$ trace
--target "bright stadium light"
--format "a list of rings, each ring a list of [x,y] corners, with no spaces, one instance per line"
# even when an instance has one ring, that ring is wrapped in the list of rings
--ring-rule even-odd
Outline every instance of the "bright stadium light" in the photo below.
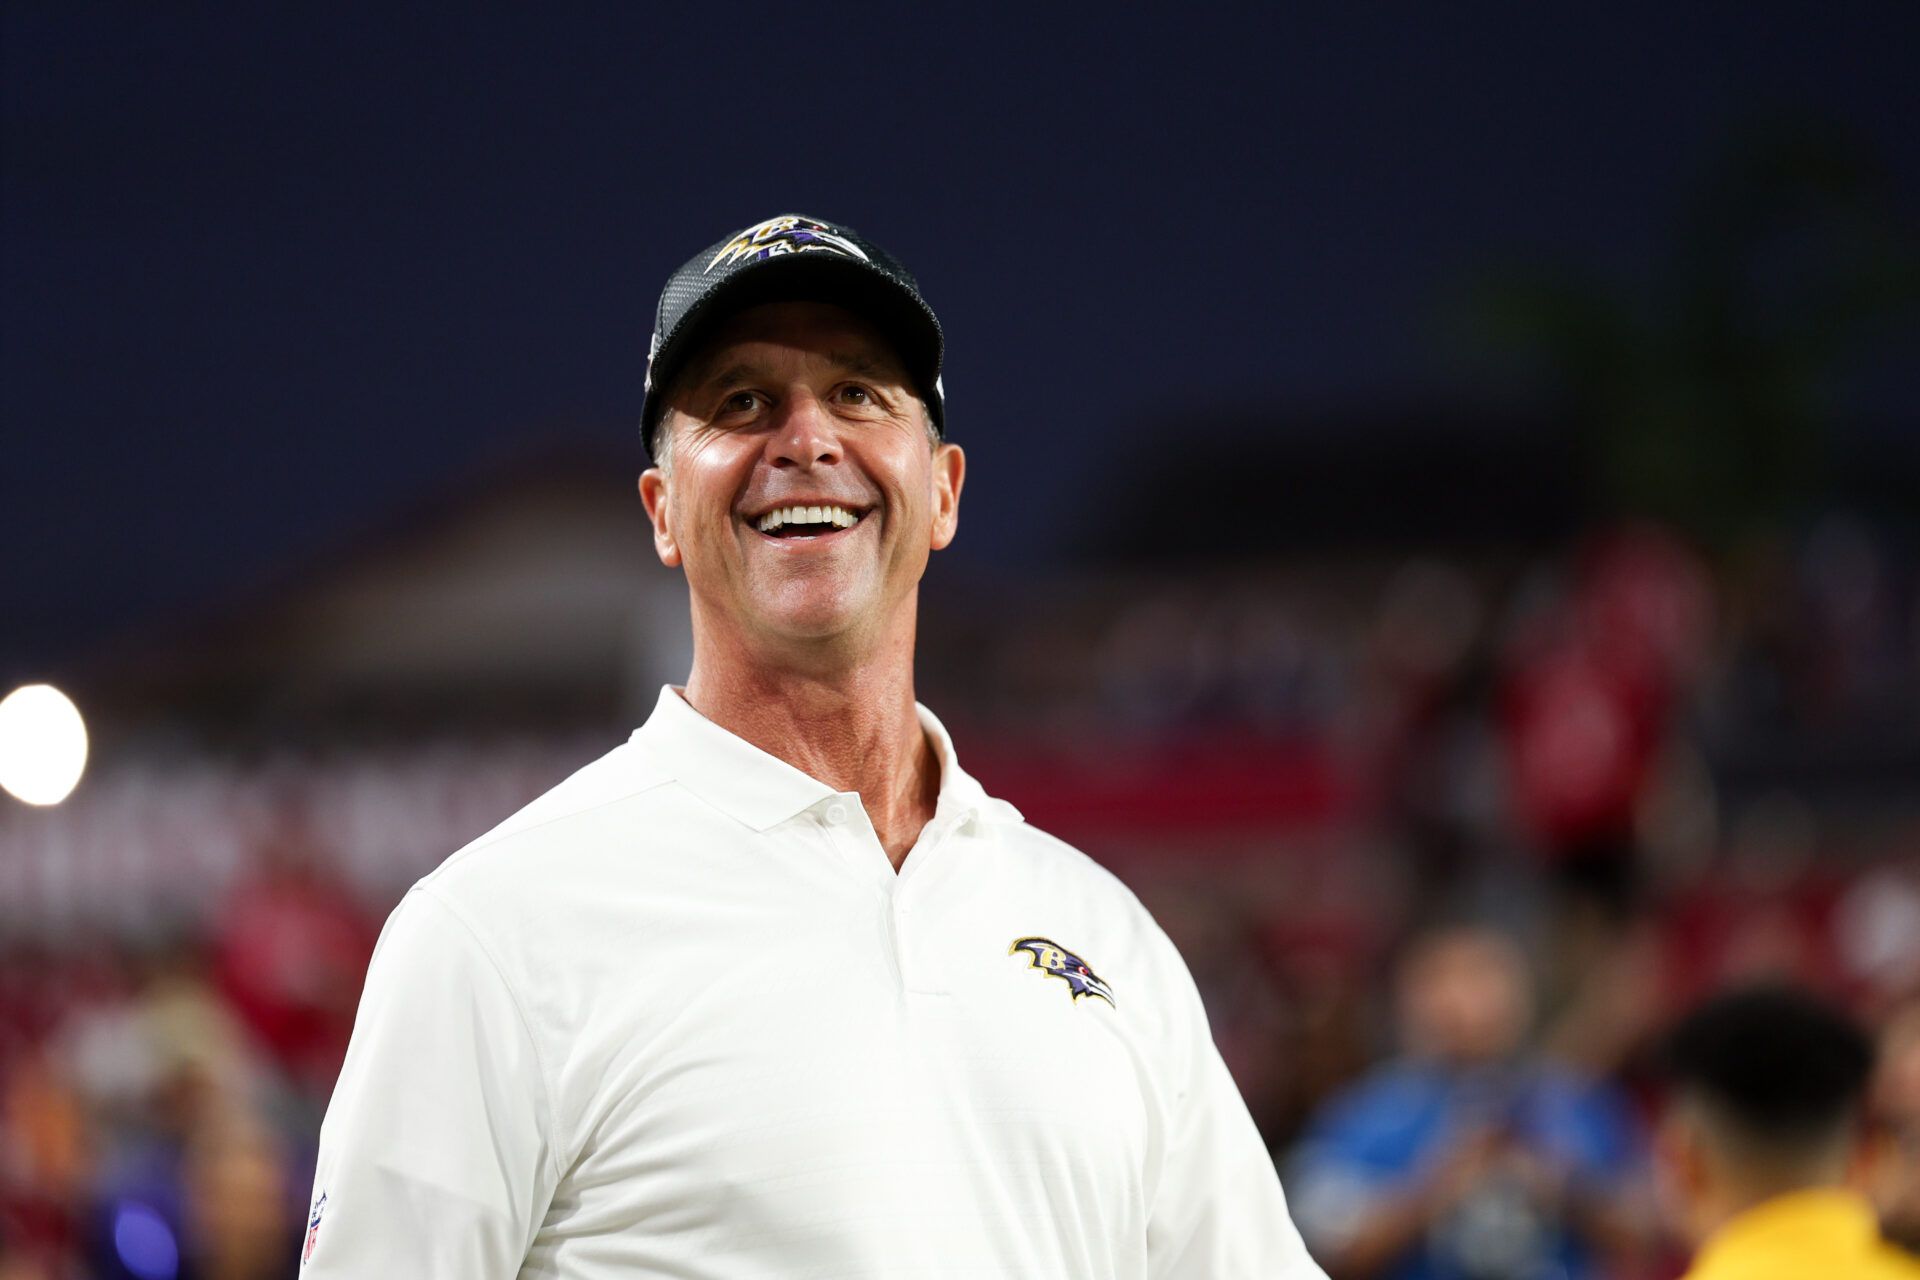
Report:
[[[0,787],[28,805],[47,806],[58,804],[72,792],[84,770],[88,753],[87,731],[78,709],[66,695],[46,684],[21,686],[0,702]]]

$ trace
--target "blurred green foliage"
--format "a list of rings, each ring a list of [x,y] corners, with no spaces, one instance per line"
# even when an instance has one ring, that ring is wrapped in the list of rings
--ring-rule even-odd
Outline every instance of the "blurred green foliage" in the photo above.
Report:
[[[1786,522],[1828,493],[1832,477],[1829,439],[1837,412],[1834,389],[1856,356],[1888,333],[1899,333],[1920,309],[1920,240],[1887,171],[1858,136],[1820,122],[1771,120],[1743,130],[1706,174],[1641,296],[1552,268],[1510,268],[1490,274],[1470,294],[1462,336],[1474,347],[1544,383],[1564,421],[1578,433],[1598,515],[1652,516],[1719,546]]]

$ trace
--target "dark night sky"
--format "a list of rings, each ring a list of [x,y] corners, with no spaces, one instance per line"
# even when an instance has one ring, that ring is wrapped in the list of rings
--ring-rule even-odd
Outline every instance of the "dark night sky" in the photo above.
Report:
[[[949,330],[949,426],[974,459],[962,553],[988,566],[1061,555],[1086,479],[1149,464],[1170,416],[1203,424],[1218,405],[1389,404],[1449,394],[1434,328],[1448,291],[1503,261],[1563,261],[1630,288],[1648,276],[1688,188],[1729,130],[1758,109],[1818,112],[1876,144],[1909,199],[1920,189],[1914,6],[1613,5],[1573,18],[1560,6],[1290,6],[1211,15],[1186,4],[1135,17],[1084,5],[993,21],[890,8],[530,6],[457,16],[422,7],[291,18],[269,6],[204,9],[14,4],[4,11],[4,151],[0,153],[0,678],[24,678],[149,618],[190,612],[332,544],[477,466],[557,438],[631,441],[652,304],[667,271],[721,233],[784,210],[848,221],[909,261]]]

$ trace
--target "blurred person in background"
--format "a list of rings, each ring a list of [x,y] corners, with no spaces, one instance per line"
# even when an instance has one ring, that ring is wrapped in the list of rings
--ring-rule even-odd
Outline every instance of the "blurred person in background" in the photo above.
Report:
[[[182,1280],[264,1280],[285,1275],[299,1244],[300,1220],[287,1214],[288,1203],[297,1197],[294,1170],[283,1139],[246,1111],[233,1111],[199,1127],[185,1149],[182,1176]]]
[[[1567,918],[1596,913],[1604,924],[1630,920],[1645,888],[1637,828],[1675,718],[1706,659],[1712,624],[1711,588],[1699,559],[1677,538],[1653,526],[1621,528],[1596,536],[1577,558],[1564,597],[1520,620],[1505,641],[1497,708],[1515,820],[1550,869]]]
[[[317,1115],[344,1059],[362,979],[373,947],[374,930],[343,876],[324,859],[302,803],[284,798],[275,805],[272,825],[255,844],[255,855],[222,904],[213,924],[212,946],[217,984],[256,1042],[295,1085],[295,1097]]]
[[[1310,1244],[1335,1278],[1386,1277],[1395,1280],[1509,1280],[1552,1275],[1578,1277],[1603,1275],[1605,1260],[1635,1254],[1652,1233],[1645,1191],[1636,1175],[1645,1152],[1642,1136],[1621,1096],[1525,1051],[1533,1009],[1525,957],[1512,938],[1477,924],[1448,924],[1413,939],[1396,977],[1401,1057],[1377,1069],[1321,1108],[1295,1153],[1289,1185]]]
[[[1869,1151],[1867,1184],[1887,1240],[1920,1257],[1920,997],[1897,1008],[1887,1020],[1879,1041],[1878,1062],[1870,1094],[1873,1136]]]
[[[28,1022],[39,1033],[0,1061],[0,1280],[257,1280],[285,1274],[305,1198],[292,1184],[287,1138],[279,1132],[286,1092],[214,980],[207,950],[188,936],[171,935],[139,943],[92,939],[64,964],[37,961],[12,977],[31,977],[49,1005]]]
[[[38,1049],[15,1057],[0,1082],[0,1280],[52,1280],[75,1273],[64,1260],[75,1258],[83,1245],[84,1210],[93,1173],[94,1153],[82,1102],[69,1077],[49,1053]]]
[[[1866,1033],[1838,1010],[1794,988],[1760,984],[1715,996],[1683,1019],[1670,1034],[1663,1057],[1674,1090],[1657,1140],[1661,1183],[1670,1207],[1697,1253],[1686,1280],[1920,1280],[1920,1263],[1880,1239],[1872,1203],[1849,1183],[1858,1172],[1860,1111],[1873,1062],[1873,1045]]]
[[[76,1019],[55,1038],[62,1068],[78,1086],[91,1126],[101,1134],[98,1168],[87,1191],[86,1255],[89,1273],[107,1280],[249,1280],[272,1273],[264,1264],[286,1265],[287,1174],[275,1141],[262,1136],[256,1147],[266,1155],[247,1166],[245,1190],[231,1179],[220,1194],[230,1204],[252,1203],[282,1231],[278,1258],[257,1258],[251,1271],[212,1264],[228,1250],[221,1236],[203,1229],[221,1216],[206,1214],[208,1155],[238,1132],[266,1134],[269,1085],[265,1064],[209,973],[210,965],[198,946],[174,937],[153,947],[139,960],[140,979],[127,1002],[90,1009]]]

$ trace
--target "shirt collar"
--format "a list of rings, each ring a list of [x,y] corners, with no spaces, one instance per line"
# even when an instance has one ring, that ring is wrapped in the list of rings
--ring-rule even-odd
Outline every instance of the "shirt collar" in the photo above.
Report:
[[[949,734],[936,716],[925,706],[916,702],[915,707],[920,724],[934,746],[941,768],[941,778],[934,823],[956,828],[972,823],[1018,823],[1024,820],[1021,814],[1011,803],[991,797],[977,781],[960,767]]]
[[[767,830],[838,794],[829,786],[728,731],[698,713],[672,685],[663,686],[652,715],[632,737],[681,783],[708,803],[758,831]],[[980,784],[959,767],[948,732],[930,710],[916,702],[916,716],[940,758],[941,778],[933,823],[953,830],[972,822],[1020,822],[1022,817],[1012,805],[988,796]]]
[[[1815,1188],[1780,1195],[1748,1209],[1727,1222],[1705,1242],[1689,1275],[1712,1274],[1711,1265],[1716,1259],[1749,1255],[1842,1259],[1867,1251],[1878,1234],[1872,1206],[1855,1192],[1837,1188]]]

